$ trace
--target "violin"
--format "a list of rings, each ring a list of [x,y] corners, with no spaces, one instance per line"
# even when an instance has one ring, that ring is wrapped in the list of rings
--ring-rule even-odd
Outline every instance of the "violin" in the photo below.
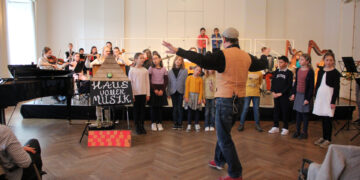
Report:
[[[59,65],[63,65],[65,63],[64,59],[58,58],[57,61],[58,66]]]
[[[84,54],[80,54],[80,60],[81,62],[85,61],[85,60],[87,56]]]
[[[125,48],[124,50],[123,48],[120,53],[120,55],[126,52]]]
[[[56,64],[57,60],[57,58],[55,56],[51,55],[47,57],[49,63],[52,64]]]
[[[51,55],[47,57],[48,61],[50,64],[54,64],[63,65],[65,63],[64,59],[60,58],[56,58],[55,56]]]

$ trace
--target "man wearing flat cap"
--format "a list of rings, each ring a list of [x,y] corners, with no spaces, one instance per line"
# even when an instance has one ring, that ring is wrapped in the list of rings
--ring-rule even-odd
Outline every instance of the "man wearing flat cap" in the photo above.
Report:
[[[208,165],[218,170],[223,169],[226,162],[228,165],[228,176],[219,178],[228,180],[235,179],[237,180],[242,179],[242,167],[238,157],[236,149],[231,136],[231,131],[232,127],[235,122],[234,114],[239,110],[243,103],[243,99],[246,95],[246,83],[248,75],[248,71],[258,71],[267,68],[267,61],[259,60],[255,57],[240,49],[238,41],[239,32],[234,28],[227,28],[223,33],[223,45],[224,49],[210,54],[203,55],[190,51],[186,51],[181,48],[176,48],[169,43],[164,41],[163,45],[168,48],[167,53],[176,54],[206,69],[216,70],[216,90],[215,94],[216,100],[216,110],[215,121],[217,140],[214,160],[210,161]]]

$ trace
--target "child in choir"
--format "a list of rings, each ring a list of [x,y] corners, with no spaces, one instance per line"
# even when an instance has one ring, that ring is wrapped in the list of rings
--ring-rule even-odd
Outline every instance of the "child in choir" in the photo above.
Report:
[[[272,134],[273,133],[279,133],[279,121],[281,118],[284,124],[281,133],[281,135],[288,135],[289,131],[288,130],[289,108],[290,100],[289,102],[290,92],[292,87],[293,77],[293,73],[287,68],[288,66],[289,61],[287,57],[285,56],[281,56],[278,61],[279,67],[274,73],[271,86],[271,91],[274,98],[274,125],[268,132]]]
[[[299,68],[300,66],[299,61],[300,57],[303,53],[302,51],[298,51],[298,53],[297,51],[293,57],[292,57],[290,65],[290,69],[292,69]]]
[[[336,100],[339,95],[340,85],[340,79],[341,75],[335,68],[335,55],[331,52],[326,52],[323,58],[325,66],[319,70],[316,86],[315,93],[315,100],[314,104],[313,113],[318,116],[322,119],[322,124],[323,136],[314,143],[322,148],[326,148],[331,144],[332,128],[332,119],[334,115],[336,105],[335,104]]]
[[[192,75],[196,66],[196,64],[186,59],[184,59],[184,65],[185,69],[189,70],[188,71],[188,74],[189,76]],[[195,52],[197,52],[197,49],[194,47],[192,47],[188,50]]]
[[[204,27],[203,26],[200,30],[200,35],[196,38],[198,38],[198,49],[199,53],[205,55],[206,53],[206,47],[208,43],[208,46],[210,42],[208,36],[204,33],[206,33],[206,31]]]
[[[262,71],[258,71],[256,72],[248,72],[248,77],[246,85],[246,96],[244,99],[244,103],[243,108],[240,119],[240,124],[238,130],[239,131],[243,131],[244,129],[244,125],[250,103],[251,100],[253,104],[253,109],[255,124],[255,129],[259,132],[263,132],[263,130],[260,126],[259,116],[260,92],[260,87],[262,83],[263,75]]]
[[[136,133],[139,134],[146,134],[146,131],[144,127],[145,113],[145,106],[147,101],[149,101],[150,97],[150,89],[149,74],[147,70],[143,67],[144,59],[144,55],[141,53],[136,53],[134,57],[135,65],[135,66],[130,68],[129,74],[128,78],[129,78],[131,82],[134,99],[134,105],[133,112],[134,120],[136,128]]]
[[[299,62],[301,67],[296,69],[295,83],[292,89],[292,94],[289,100],[295,100],[293,109],[296,111],[296,131],[293,135],[293,138],[306,139],[308,136],[307,129],[308,131],[308,115],[310,111],[310,104],[312,99],[314,87],[314,72],[311,65],[311,56],[308,54],[304,54],[300,56]],[[303,129],[301,132],[301,125],[303,121]]]
[[[198,133],[200,130],[199,120],[200,116],[200,112],[202,108],[203,87],[203,81],[201,77],[200,78],[200,74],[202,70],[200,66],[196,66],[193,75],[187,77],[185,85],[185,93],[184,97],[186,105],[188,108],[188,123],[186,131],[188,132],[191,131],[191,122],[193,113],[195,113],[195,129]]]
[[[185,90],[185,82],[188,75],[187,69],[184,68],[184,60],[181,56],[176,56],[171,70],[170,70],[168,75],[169,79],[168,88],[168,94],[171,96],[173,108],[173,118],[174,124],[173,129],[182,130],[183,110],[183,98]]]
[[[215,92],[216,82],[215,71],[213,70],[205,70],[205,74],[203,78],[204,90],[204,96],[205,102],[204,100],[205,106],[205,131],[214,131],[215,129],[215,96],[214,98]]]
[[[147,69],[149,69],[152,64],[152,54],[150,50],[151,49],[147,49],[143,50],[143,51],[145,59],[144,65],[143,66]]]
[[[153,64],[152,65],[149,69],[150,82],[151,92],[150,100],[151,112],[151,119],[152,123],[151,127],[152,131],[163,131],[162,120],[162,116],[163,106],[168,105],[166,92],[166,88],[168,83],[168,73],[164,66],[163,65],[160,55],[158,53],[154,53],[152,59]]]
[[[214,28],[214,34],[212,34],[212,52],[220,51],[220,48],[222,44],[222,38],[219,32],[219,29],[218,28]]]

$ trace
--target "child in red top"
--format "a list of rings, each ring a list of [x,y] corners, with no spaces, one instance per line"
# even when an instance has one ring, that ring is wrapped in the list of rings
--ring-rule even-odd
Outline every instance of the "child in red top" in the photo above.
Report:
[[[205,28],[203,26],[200,30],[200,35],[198,36],[198,40],[197,45],[198,43],[198,49],[199,53],[203,54],[204,56],[206,53],[206,45],[210,43],[208,36],[205,34],[206,32]],[[206,41],[205,39],[206,37]]]

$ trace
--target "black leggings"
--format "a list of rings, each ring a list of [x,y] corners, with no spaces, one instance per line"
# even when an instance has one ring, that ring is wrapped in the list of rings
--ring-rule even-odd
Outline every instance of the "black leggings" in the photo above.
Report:
[[[42,165],[41,152],[41,148],[38,140],[36,139],[31,139],[24,145],[31,147],[35,149],[36,153],[34,154],[30,152],[27,153],[30,155],[32,162],[28,168],[24,168],[23,171],[23,173],[22,180],[36,180],[37,178],[37,176],[34,168],[32,164],[35,164],[40,174],[42,170]]]
[[[151,109],[151,119],[152,123],[161,124],[162,122],[162,114],[163,108],[161,107],[156,107],[152,106]]]
[[[135,100],[133,109],[134,123],[135,121],[136,128],[142,128],[144,127],[145,113],[146,95],[135,95]]]
[[[323,135],[323,139],[330,141],[331,141],[332,131],[332,118],[327,116],[324,116],[320,117],[322,120]]]

